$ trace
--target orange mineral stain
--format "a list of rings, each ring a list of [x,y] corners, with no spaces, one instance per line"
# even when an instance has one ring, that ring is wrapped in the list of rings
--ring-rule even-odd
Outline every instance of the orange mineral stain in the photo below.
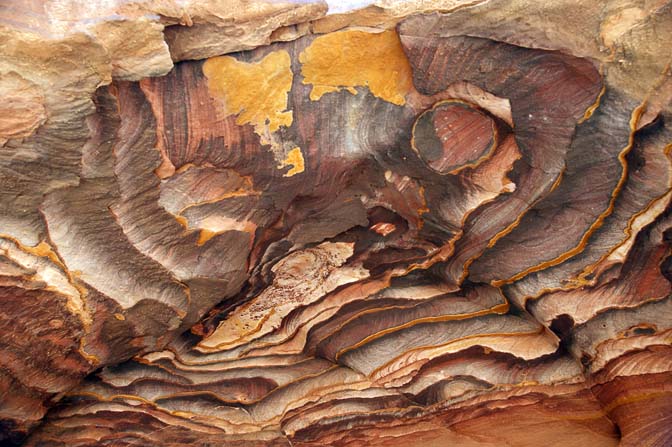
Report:
[[[303,156],[300,147],[296,147],[289,151],[285,159],[279,164],[278,168],[281,169],[288,166],[292,167],[282,176],[287,177],[291,177],[294,175],[304,172],[305,168],[305,164]]]
[[[276,51],[269,54],[259,61],[250,63],[240,61],[230,56],[213,57],[205,61],[202,71],[207,78],[210,94],[222,102],[224,116],[237,115],[236,124],[240,125],[249,124],[253,125],[256,133],[262,137],[262,141],[268,141],[270,133],[277,131],[282,126],[290,126],[293,120],[292,110],[288,110],[288,93],[291,88],[293,78],[290,55],[285,51]]]
[[[373,95],[386,101],[399,105],[406,104],[405,96],[412,90],[412,75],[411,68],[396,31],[391,30],[380,33],[371,33],[353,30],[347,30],[317,37],[307,49],[300,54],[299,59],[302,65],[303,84],[312,84],[310,100],[318,100],[326,93],[346,89],[356,95],[355,86],[367,86]]]

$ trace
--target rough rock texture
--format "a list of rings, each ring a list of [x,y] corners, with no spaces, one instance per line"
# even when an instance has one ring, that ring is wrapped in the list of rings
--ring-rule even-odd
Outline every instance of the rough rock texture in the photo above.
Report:
[[[0,4],[0,333],[0,444],[35,446],[373,446],[516,445],[667,446],[672,444],[672,129],[672,4],[664,0],[562,1],[530,3],[526,0],[377,2],[362,9],[325,16],[327,4],[307,1],[83,1],[51,0]]]

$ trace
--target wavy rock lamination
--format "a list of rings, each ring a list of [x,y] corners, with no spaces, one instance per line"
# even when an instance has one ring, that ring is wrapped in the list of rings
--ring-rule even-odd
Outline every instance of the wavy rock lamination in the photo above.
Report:
[[[494,0],[482,2],[416,2],[416,6],[389,4],[323,18],[326,4],[261,2],[241,12],[233,6],[139,2],[94,9],[65,2],[3,7],[0,22],[0,86],[6,100],[0,114],[0,444],[34,446],[445,446],[547,445],[662,446],[672,445],[672,260],[671,62],[672,6],[665,2],[607,2],[599,7],[575,0],[532,6],[522,0]]]

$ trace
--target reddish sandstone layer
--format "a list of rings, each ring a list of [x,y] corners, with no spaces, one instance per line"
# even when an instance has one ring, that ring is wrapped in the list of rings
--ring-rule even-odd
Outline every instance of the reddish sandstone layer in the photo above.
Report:
[[[400,21],[398,5],[331,18],[292,30],[282,27],[324,14],[324,5],[260,3],[259,11],[219,11],[205,6],[133,3],[117,11],[123,19],[108,21],[106,9],[80,11],[81,19],[68,20],[61,3],[3,9],[0,90],[7,95],[0,121],[0,335],[0,442],[29,446],[220,445],[263,446],[538,445],[670,445],[672,313],[670,253],[672,179],[669,74],[672,7],[663,1],[604,4],[602,9],[567,0],[554,7],[498,0],[463,6],[443,4],[444,13],[411,16],[390,30],[351,29],[319,35],[309,32],[353,23],[388,27]],[[293,40],[226,55],[274,40]],[[580,17],[564,16],[585,6]]]

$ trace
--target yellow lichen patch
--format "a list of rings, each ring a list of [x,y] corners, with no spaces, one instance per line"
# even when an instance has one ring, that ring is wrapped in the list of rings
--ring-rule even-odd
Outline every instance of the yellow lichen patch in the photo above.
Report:
[[[203,72],[208,80],[208,87],[212,96],[222,101],[225,116],[237,115],[236,123],[240,125],[249,124],[253,125],[256,133],[266,139],[268,134],[278,130],[280,126],[290,126],[293,119],[292,111],[287,111],[288,93],[291,88],[293,78],[290,56],[286,51],[276,51],[269,54],[260,61],[253,63],[242,62],[230,56],[225,56],[210,58],[203,64]]]
[[[296,174],[304,172],[305,168],[305,164],[303,156],[300,147],[296,147],[289,151],[286,157],[278,166],[279,169],[281,169],[288,166],[292,166],[290,170],[286,172],[283,176],[286,177],[291,177]]]
[[[303,84],[313,84],[310,100],[318,100],[323,94],[344,88],[355,94],[355,86],[367,86],[374,96],[398,105],[405,105],[405,96],[412,90],[412,74],[410,65],[404,53],[397,33],[393,30],[377,33],[369,33],[352,29],[340,32],[327,34],[316,38],[313,42],[299,57],[302,66]]]

